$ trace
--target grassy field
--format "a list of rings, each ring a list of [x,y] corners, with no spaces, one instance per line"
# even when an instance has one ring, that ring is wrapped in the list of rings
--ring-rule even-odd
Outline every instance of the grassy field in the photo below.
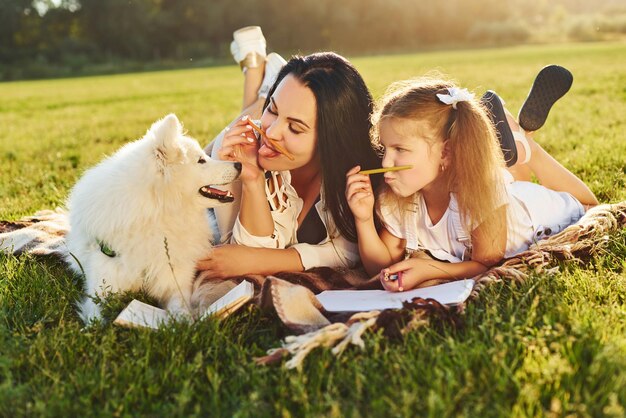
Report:
[[[154,332],[120,329],[105,323],[84,331],[72,304],[81,294],[81,282],[57,264],[24,257],[0,256],[0,416],[365,416],[625,416],[626,407],[626,232],[611,235],[608,251],[588,265],[566,265],[556,276],[538,275],[524,285],[498,284],[488,289],[465,311],[460,330],[438,322],[395,342],[378,335],[367,335],[365,350],[352,349],[335,359],[326,349],[313,352],[300,373],[279,367],[257,367],[252,361],[287,335],[277,319],[252,308],[223,322],[207,321],[192,326],[180,325]],[[235,65],[229,67],[0,84],[0,219],[16,219],[40,209],[62,206],[67,193],[82,171],[126,142],[141,137],[150,124],[171,111],[177,114],[189,132],[204,145],[239,111],[241,78]],[[584,179],[603,203],[626,200],[626,43],[527,47],[358,58],[353,59],[376,97],[394,80],[416,76],[436,68],[478,93],[492,88],[507,100],[507,106],[516,113],[537,71],[545,65],[556,62],[572,70],[575,80],[571,92],[555,106],[537,140],[567,167]],[[128,299],[114,298],[106,308],[107,319],[116,316]]]

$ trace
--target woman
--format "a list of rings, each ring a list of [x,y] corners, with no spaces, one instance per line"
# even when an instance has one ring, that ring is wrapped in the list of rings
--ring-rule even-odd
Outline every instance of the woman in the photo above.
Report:
[[[265,88],[273,77],[264,68],[264,42],[255,42],[254,37],[258,28],[243,28],[249,38],[239,42],[236,31],[232,54],[241,59],[244,69],[244,115],[229,126],[210,148],[212,156],[242,163],[240,203],[237,217],[237,207],[231,208],[231,213],[216,212],[222,236],[232,232],[230,244],[216,247],[197,267],[205,271],[205,277],[221,278],[244,274],[269,274],[281,271],[299,271],[318,266],[353,266],[359,261],[354,222],[345,197],[345,171],[358,164],[365,168],[377,168],[381,162],[369,143],[370,117],[372,98],[360,74],[346,59],[334,53],[322,53],[293,58],[281,68],[269,90]],[[247,118],[260,115],[260,127],[267,133],[257,139]],[[257,90],[261,98],[254,97]],[[247,48],[252,52],[241,51]]]

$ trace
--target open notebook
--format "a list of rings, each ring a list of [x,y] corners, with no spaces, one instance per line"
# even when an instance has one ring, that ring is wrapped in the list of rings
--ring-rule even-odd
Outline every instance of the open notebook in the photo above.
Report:
[[[400,292],[391,292],[383,290],[328,290],[316,295],[326,311],[333,312],[352,312],[402,308],[402,303],[417,297],[434,299],[442,304],[455,305],[464,302],[469,296],[474,284],[474,280],[466,279],[429,287]]]
[[[162,324],[165,324],[173,318],[166,310],[150,305],[135,299],[120,313],[114,321],[114,324],[129,327],[144,327],[156,329]],[[213,315],[220,318],[224,318],[238,309],[251,299],[254,294],[254,287],[249,281],[244,281],[238,285],[212,304],[207,309],[199,318],[200,320]]]

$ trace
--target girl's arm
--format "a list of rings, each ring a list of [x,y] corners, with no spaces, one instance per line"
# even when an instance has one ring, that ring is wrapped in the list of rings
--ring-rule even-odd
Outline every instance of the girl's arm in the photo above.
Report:
[[[498,209],[472,232],[472,260],[454,263],[443,262],[426,258],[411,258],[395,264],[384,270],[390,274],[402,272],[402,288],[406,290],[417,287],[431,280],[442,279],[460,279],[473,277],[487,271],[489,267],[500,261],[504,257],[507,239],[506,218],[506,205]],[[498,223],[493,236],[488,236],[483,233],[483,227],[487,222]],[[391,291],[398,291],[399,281],[381,281],[384,287]]]
[[[359,174],[360,166],[356,166],[346,173],[346,197],[350,208],[354,216],[358,239],[359,254],[364,267],[368,274],[373,275],[378,273],[383,268],[401,259],[404,253],[404,241],[392,235],[384,227],[379,236],[374,223],[374,195],[369,176],[363,174]]]
[[[426,284],[430,281],[439,279],[454,280],[473,277],[486,271],[488,267],[476,261],[467,261],[452,263],[439,261],[428,258],[411,258],[392,265],[388,268],[381,271],[383,273],[396,274],[402,271],[402,280],[386,281],[381,278],[381,282],[386,290],[393,291],[399,291],[400,283],[405,291]]]
[[[506,249],[507,237],[507,205],[504,205],[497,209],[476,228],[472,232],[471,236],[472,248],[472,260],[480,263],[487,267],[494,265],[504,258]],[[484,226],[488,224],[495,224],[495,228],[489,236],[483,232]]]
[[[359,222],[356,223],[358,238],[359,251],[362,263],[367,273],[371,276],[378,274],[384,268],[399,261],[403,258],[406,242],[390,233],[384,227],[378,235],[372,219],[371,224],[360,225]]]

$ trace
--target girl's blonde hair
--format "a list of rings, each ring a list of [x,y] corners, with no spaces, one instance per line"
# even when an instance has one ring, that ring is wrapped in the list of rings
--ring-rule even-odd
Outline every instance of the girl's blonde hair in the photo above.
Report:
[[[504,167],[504,159],[496,135],[494,127],[490,120],[485,107],[475,99],[458,102],[455,108],[440,101],[436,94],[449,94],[449,89],[457,87],[453,82],[429,77],[393,83],[376,106],[372,116],[372,144],[382,150],[379,135],[380,122],[387,119],[395,119],[409,121],[426,121],[442,141],[448,141],[447,148],[450,163],[441,174],[446,176],[448,189],[455,194],[464,225],[468,231],[472,231],[502,203],[503,182],[500,169]],[[381,191],[379,204],[387,204],[394,200],[402,211],[408,202],[413,200],[413,195],[406,199],[398,198],[385,185]],[[494,237],[497,230],[501,231],[502,225],[490,222],[480,227],[485,236]]]

